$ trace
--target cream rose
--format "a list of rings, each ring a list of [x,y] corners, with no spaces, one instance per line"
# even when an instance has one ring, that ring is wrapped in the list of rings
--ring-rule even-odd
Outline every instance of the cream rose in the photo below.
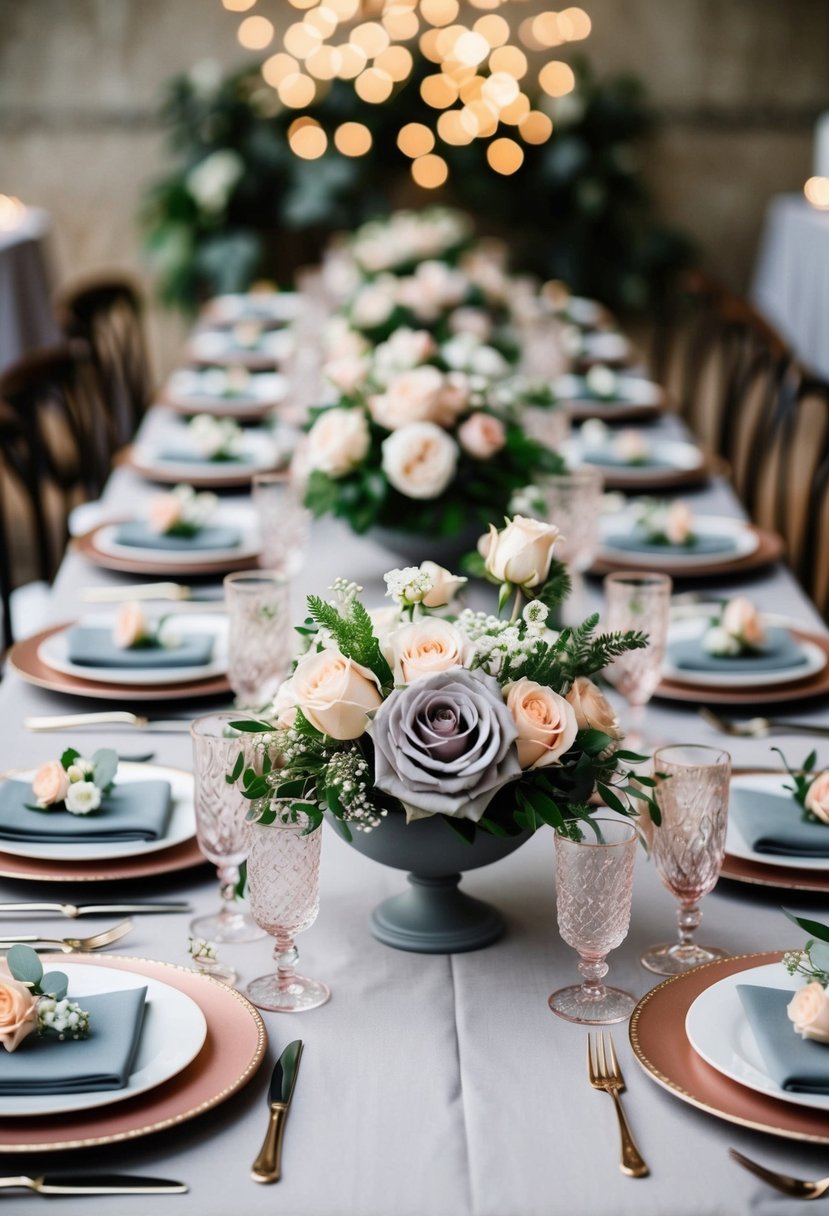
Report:
[[[417,499],[436,499],[447,487],[455,475],[458,456],[458,445],[440,427],[430,422],[417,422],[394,431],[382,444],[382,468],[391,485],[406,497]]]
[[[156,495],[149,504],[148,515],[148,524],[151,531],[162,536],[181,521],[183,512],[183,502],[181,497],[173,493]]]
[[[345,476],[361,463],[367,455],[370,445],[370,434],[367,420],[362,410],[355,408],[334,408],[323,411],[314,423],[308,435],[307,448],[307,459],[310,468],[324,473],[333,478]]]
[[[37,1022],[37,998],[25,984],[19,981],[5,977],[0,979],[0,1041],[7,1052],[13,1052],[27,1036],[36,1030]]]
[[[829,769],[818,774],[810,784],[804,800],[806,809],[823,822],[829,824]]]
[[[65,801],[70,782],[68,773],[59,761],[49,761],[38,769],[32,783],[32,791],[39,806],[46,807]]]
[[[486,342],[492,334],[493,323],[488,313],[482,309],[467,306],[456,309],[449,318],[449,329],[452,334],[468,334],[474,337],[480,342]]]
[[[605,696],[589,678],[582,676],[576,678],[565,698],[573,708],[579,729],[596,729],[614,738],[621,738],[617,715]]]
[[[403,626],[390,635],[387,640],[388,656],[396,684],[411,684],[417,679],[456,667],[463,667],[473,650],[461,632],[448,621],[432,618]]]
[[[269,715],[281,729],[288,729],[294,725],[297,713],[297,705],[292,686],[292,682],[289,678],[281,684],[274,698]]]
[[[451,602],[460,589],[469,580],[465,577],[454,575],[449,571],[432,561],[423,561],[419,569],[431,579],[431,589],[423,596],[422,603],[429,608],[435,608],[447,605]]]
[[[459,412],[465,408],[468,398],[468,390],[465,385],[461,389],[431,364],[401,372],[389,381],[385,392],[369,397],[369,408],[373,418],[381,426],[392,431],[415,422],[430,422],[446,427],[450,426]]]
[[[377,679],[370,670],[345,657],[334,648],[307,654],[299,662],[291,680],[291,692],[296,703],[310,723],[323,733],[335,739],[346,740],[356,739],[364,733],[368,724],[368,715],[378,708],[382,701]]]
[[[396,305],[397,281],[391,276],[382,276],[360,289],[352,304],[351,315],[354,324],[361,328],[372,329],[383,324],[391,315]]]
[[[364,383],[368,375],[370,362],[366,356],[346,355],[327,362],[323,368],[323,375],[341,392],[347,394],[352,393]]]
[[[481,412],[474,412],[462,423],[457,432],[457,437],[463,449],[472,457],[479,460],[489,460],[497,452],[503,448],[506,440],[506,430],[502,421],[492,415]]]
[[[665,522],[665,535],[670,544],[685,544],[693,529],[693,513],[687,504],[681,501],[677,501],[670,506],[667,512]]]
[[[824,1043],[829,1043],[829,996],[819,982],[813,981],[795,993],[787,1008],[787,1012],[796,1032],[804,1038]]]
[[[544,583],[548,575],[555,545],[560,536],[559,529],[553,525],[519,515],[515,515],[500,532],[491,524],[488,538],[479,542],[479,549],[484,554],[486,571],[497,581],[527,588],[536,587]]]
[[[138,602],[134,601],[127,601],[120,606],[113,629],[113,640],[116,646],[121,649],[127,649],[135,645],[148,635],[149,627],[145,616]]]
[[[747,646],[759,646],[765,639],[765,633],[759,613],[753,604],[746,597],[738,596],[728,602],[723,613],[721,624],[728,634],[737,638]]]
[[[523,770],[554,764],[573,745],[578,729],[575,711],[565,698],[546,687],[524,677],[504,687],[503,692],[518,731],[517,745],[519,762]]]

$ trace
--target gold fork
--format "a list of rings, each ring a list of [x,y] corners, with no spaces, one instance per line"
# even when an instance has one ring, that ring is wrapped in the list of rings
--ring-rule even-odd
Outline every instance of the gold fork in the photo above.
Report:
[[[829,1192],[829,1177],[817,1180],[801,1180],[769,1169],[746,1157],[735,1149],[731,1147],[729,1154],[733,1160],[779,1191],[791,1197],[807,1200],[817,1199]]]
[[[589,1033],[587,1041],[587,1061],[590,1084],[596,1089],[608,1092],[614,1101],[618,1120],[621,1144],[620,1170],[629,1177],[647,1177],[649,1170],[636,1145],[621,1102],[620,1094],[626,1088],[615,1051],[612,1036],[608,1033],[609,1052],[606,1053],[604,1033],[598,1035],[595,1049]]]
[[[132,929],[132,921],[128,919],[108,929],[86,938],[52,938],[39,935],[10,936],[0,934],[0,948],[6,948],[16,944],[28,944],[40,946],[56,946],[65,954],[76,952],[84,953],[98,950],[123,938]]]
[[[707,707],[699,709],[699,714],[708,724],[732,737],[764,738],[775,732],[784,733],[788,732],[829,736],[829,727],[816,723],[806,723],[757,717],[740,723],[722,717]]]

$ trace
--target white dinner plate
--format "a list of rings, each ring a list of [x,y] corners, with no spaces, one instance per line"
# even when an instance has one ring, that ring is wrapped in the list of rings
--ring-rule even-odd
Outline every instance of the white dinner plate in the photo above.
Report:
[[[195,332],[190,343],[190,351],[193,357],[199,360],[222,362],[243,365],[247,362],[256,363],[272,360],[274,364],[284,361],[292,354],[296,339],[291,329],[263,330],[254,347],[239,347],[231,330],[202,329]]]
[[[227,619],[225,615],[208,613],[174,613],[162,626],[162,636],[170,637],[190,633],[213,633],[215,637],[212,661],[205,664],[163,668],[146,668],[96,667],[72,663],[69,658],[66,631],[55,633],[44,640],[38,649],[38,657],[44,664],[61,673],[101,683],[137,687],[163,687],[167,685],[202,680],[225,674],[227,667]],[[114,614],[84,616],[77,624],[113,628]]]
[[[172,428],[152,444],[137,444],[133,449],[132,462],[138,470],[150,476],[157,474],[166,481],[175,480],[200,486],[212,478],[217,483],[251,476],[256,472],[267,471],[277,468],[283,461],[284,453],[272,436],[259,433],[244,432],[238,445],[240,459],[232,461],[212,461],[207,459],[181,460],[165,452],[187,452],[192,446],[185,425],[177,430]]]
[[[776,868],[829,872],[829,858],[820,858],[812,856],[793,856],[758,852],[751,847],[743,836],[736,822],[729,817],[726,840],[726,851],[729,855]],[[770,774],[747,774],[732,778],[731,787],[767,793],[779,793],[791,801],[793,795],[783,786],[792,784],[792,779],[786,774]]]
[[[93,843],[41,843],[0,840],[0,851],[7,854],[44,860],[85,862],[139,856],[167,849],[192,839],[196,831],[192,774],[178,769],[155,765],[120,762],[116,782],[127,783],[155,780],[168,780],[171,786],[172,810],[166,834],[156,841],[120,841]],[[36,774],[34,769],[10,772],[6,775],[16,780],[31,782]],[[97,745],[88,747],[90,752],[97,749]]]
[[[735,547],[727,552],[702,554],[692,549],[684,553],[640,553],[631,549],[616,548],[609,542],[612,535],[627,532],[632,533],[636,527],[636,515],[629,511],[623,511],[611,516],[603,516],[600,520],[601,548],[599,557],[610,559],[623,558],[627,561],[641,560],[645,565],[651,560],[658,560],[660,567],[670,566],[679,569],[686,565],[713,564],[727,564],[754,553],[760,544],[756,533],[742,521],[730,517],[710,516],[694,516],[692,531],[699,536],[733,539]]]
[[[599,331],[579,334],[580,340],[574,353],[578,359],[583,361],[610,362],[618,362],[626,360],[630,357],[632,349],[629,340],[621,333],[614,331]]]
[[[301,311],[301,298],[298,292],[278,292],[259,291],[246,293],[229,293],[214,297],[205,304],[204,313],[211,323],[220,324],[233,324],[245,320],[278,322],[287,324],[297,319]]]
[[[608,397],[599,397],[591,395],[584,395],[585,377],[568,374],[560,377],[554,382],[554,392],[558,398],[568,400],[581,407],[611,407],[615,404],[635,405],[660,407],[664,399],[664,391],[660,385],[643,377],[627,374],[617,374],[614,392]]]
[[[826,666],[827,654],[813,642],[801,641],[800,646],[806,658],[805,663],[784,670],[734,674],[715,672],[694,671],[679,667],[673,663],[667,650],[663,661],[662,678],[697,687],[716,689],[751,689],[790,684],[807,678],[819,672]],[[710,625],[710,619],[695,619],[674,621],[669,627],[668,642],[702,637]],[[770,618],[763,617],[766,623],[779,623]]]
[[[792,1093],[783,1089],[769,1076],[737,991],[738,985],[747,983],[761,987],[778,988],[791,993],[802,986],[802,979],[787,974],[781,962],[750,969],[724,978],[703,991],[692,1004],[686,1016],[685,1030],[692,1047],[703,1060],[720,1073],[750,1089],[794,1105],[829,1111],[829,1095]]]
[[[225,396],[223,385],[226,381],[227,371],[220,368],[201,369],[193,368],[180,368],[172,373],[163,391],[163,398],[195,413],[207,413],[232,417],[235,412],[244,416],[253,408],[275,405],[282,402],[287,395],[289,386],[287,377],[277,372],[252,372],[246,383],[244,391]]]
[[[124,1089],[82,1093],[0,1097],[0,1117],[28,1117],[71,1113],[121,1102],[161,1085],[179,1073],[198,1055],[205,1041],[207,1029],[206,1020],[198,1004],[182,992],[160,981],[131,972],[63,961],[56,966],[65,972],[69,980],[68,997],[82,1003],[82,997],[147,986],[145,1014],[133,1068]],[[72,1051],[72,1043],[33,1046],[31,1050]]]
[[[95,532],[94,547],[101,553],[120,558],[132,559],[175,567],[224,561],[247,560],[258,557],[261,549],[261,541],[257,523],[252,509],[248,506],[222,505],[215,516],[210,519],[207,526],[238,528],[241,535],[240,544],[232,548],[167,549],[121,544],[116,539],[120,524],[103,525]]]
[[[568,463],[576,465],[590,463],[607,472],[609,478],[628,481],[633,485],[638,481],[650,482],[663,473],[696,471],[704,466],[704,457],[700,448],[689,442],[656,438],[648,440],[648,451],[651,458],[668,466],[667,470],[650,465],[604,464],[599,463],[602,453],[600,448],[587,448],[579,437],[572,437],[564,446],[564,453]]]

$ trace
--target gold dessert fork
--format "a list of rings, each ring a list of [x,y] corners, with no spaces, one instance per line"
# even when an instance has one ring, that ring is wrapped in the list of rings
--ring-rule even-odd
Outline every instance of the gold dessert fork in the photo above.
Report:
[[[608,1092],[614,1101],[618,1120],[621,1143],[621,1158],[619,1168],[627,1176],[639,1178],[649,1175],[649,1170],[636,1145],[621,1102],[620,1094],[625,1088],[623,1076],[616,1055],[612,1037],[608,1034],[609,1052],[606,1052],[604,1035],[602,1031],[598,1036],[595,1050],[589,1033],[587,1041],[587,1061],[590,1084],[596,1089]]]
[[[817,1199],[829,1192],[829,1177],[817,1180],[802,1180],[769,1169],[743,1155],[734,1148],[729,1148],[729,1156],[743,1167],[779,1191],[791,1197],[807,1200]]]
[[[0,949],[4,949],[16,944],[29,944],[35,946],[56,946],[65,954],[76,952],[83,953],[96,951],[123,938],[132,929],[132,921],[128,919],[106,930],[85,938],[52,938],[39,935],[27,935],[17,936],[0,934]]]

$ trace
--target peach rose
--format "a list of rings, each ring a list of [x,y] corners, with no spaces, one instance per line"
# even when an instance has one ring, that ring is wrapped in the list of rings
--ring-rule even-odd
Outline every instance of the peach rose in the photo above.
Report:
[[[382,469],[391,485],[406,497],[416,499],[438,498],[455,476],[459,447],[447,433],[432,422],[416,422],[395,431],[382,442]]]
[[[347,394],[352,393],[364,383],[368,375],[370,367],[370,360],[365,356],[346,355],[327,362],[323,368],[323,375],[341,392]]]
[[[19,981],[0,977],[0,1041],[7,1052],[13,1052],[27,1036],[36,1030],[37,1020],[37,998],[26,985]]]
[[[464,450],[472,457],[479,460],[488,460],[505,445],[506,437],[506,430],[500,419],[482,412],[474,412],[462,423],[457,432],[457,437]]]
[[[345,476],[363,461],[370,447],[370,434],[367,419],[360,408],[330,408],[320,414],[309,431],[307,439],[307,457],[310,468],[324,473],[333,479]]]
[[[393,668],[396,684],[411,684],[417,679],[456,667],[463,667],[471,652],[470,644],[455,626],[444,620],[432,618],[403,626],[390,635],[387,641],[390,663]]]
[[[748,646],[759,646],[765,641],[765,633],[760,616],[754,605],[746,597],[738,596],[729,601],[724,610],[721,623],[726,632]]]
[[[423,597],[422,602],[425,607],[432,608],[442,607],[450,603],[463,585],[469,580],[465,577],[454,575],[449,571],[432,561],[423,561],[420,566],[420,570],[431,578],[432,587]]]
[[[69,775],[60,762],[52,760],[39,767],[32,783],[32,790],[38,805],[44,807],[53,805],[64,801],[69,787]]]
[[[121,649],[130,648],[147,636],[149,631],[147,621],[139,603],[135,601],[127,601],[120,607],[113,629],[113,640],[116,646]]]
[[[308,721],[319,730],[334,739],[345,740],[356,739],[364,733],[368,724],[368,715],[379,707],[382,701],[377,679],[370,670],[345,657],[336,648],[308,654],[301,659],[291,679],[291,694]]]
[[[693,530],[693,513],[687,504],[681,501],[675,501],[668,509],[665,521],[665,535],[671,544],[684,544]]]
[[[787,1012],[796,1032],[804,1038],[824,1043],[829,1043],[829,996],[819,982],[813,981],[795,993],[787,1008]]]
[[[818,774],[810,784],[804,800],[806,809],[823,822],[829,824],[829,769]]]
[[[529,588],[536,587],[544,583],[548,575],[556,542],[560,535],[558,527],[519,515],[515,515],[500,532],[491,524],[488,538],[479,542],[479,549],[484,557],[486,570],[496,581]]]
[[[148,523],[151,531],[159,535],[165,534],[179,523],[182,517],[183,505],[181,497],[172,493],[166,493],[155,496],[149,504],[148,513]]]
[[[614,738],[621,738],[617,715],[605,696],[589,678],[582,676],[576,678],[565,698],[573,708],[579,729],[596,729]]]
[[[369,397],[369,408],[372,416],[379,425],[391,431],[395,431],[414,422],[431,422],[444,427],[450,426],[458,413],[465,408],[469,395],[465,385],[461,393],[451,380],[432,365],[424,365],[401,372],[390,380],[384,393]]]
[[[517,745],[519,762],[523,770],[554,764],[573,745],[578,729],[575,710],[564,698],[546,687],[524,677],[505,686],[503,690],[507,705],[518,729]]]

